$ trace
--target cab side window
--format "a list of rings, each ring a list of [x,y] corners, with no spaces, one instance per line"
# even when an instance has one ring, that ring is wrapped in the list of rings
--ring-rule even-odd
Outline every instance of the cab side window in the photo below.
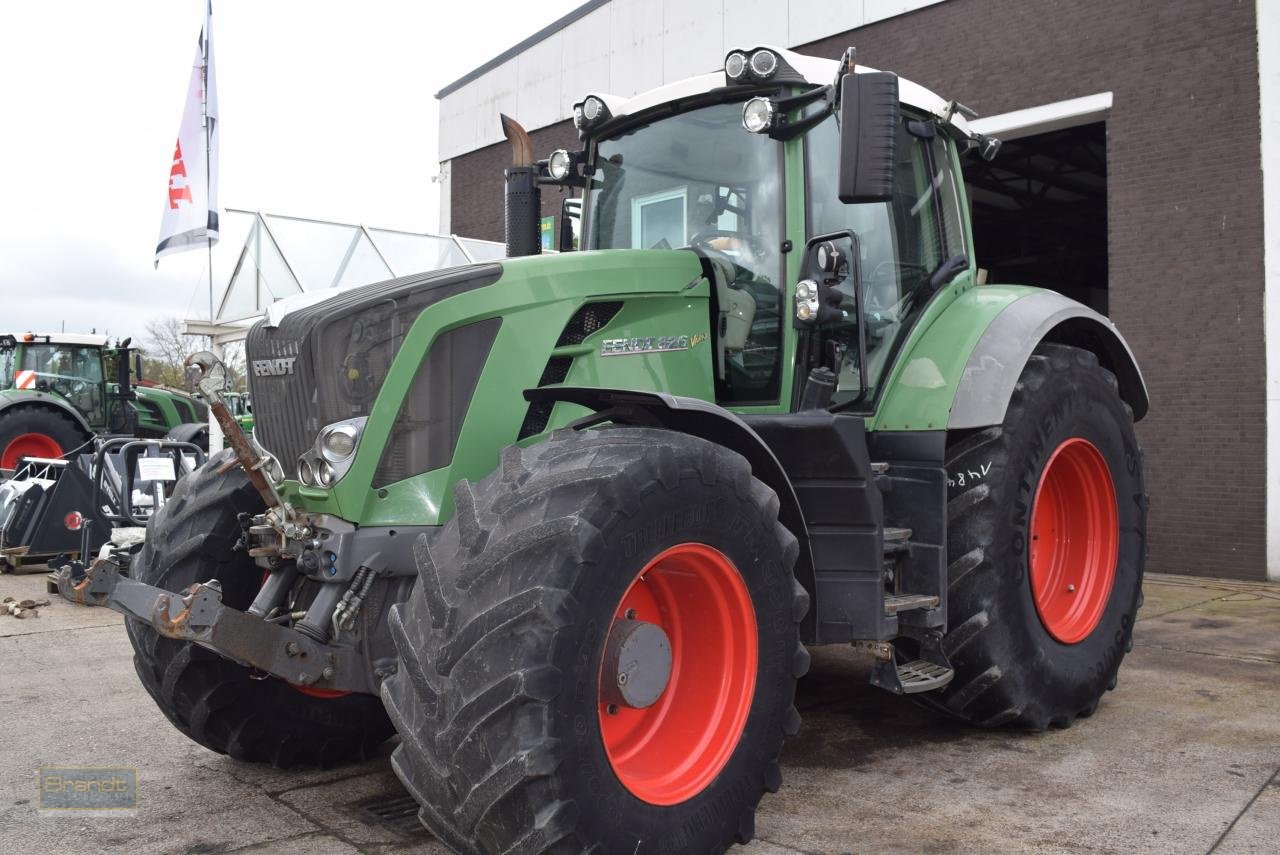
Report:
[[[840,370],[835,402],[842,403],[857,397],[872,402],[888,370],[897,345],[927,301],[920,287],[947,258],[964,253],[965,235],[949,144],[941,135],[926,140],[909,132],[906,125],[914,119],[906,115],[898,128],[893,199],[888,202],[845,205],[836,194],[839,136],[834,119],[828,119],[806,136],[806,164],[809,236],[850,229],[859,242],[863,317],[851,314],[819,331],[824,340],[834,341]],[[868,389],[862,389],[857,332],[860,324],[866,337]],[[852,296],[852,282],[841,287]]]

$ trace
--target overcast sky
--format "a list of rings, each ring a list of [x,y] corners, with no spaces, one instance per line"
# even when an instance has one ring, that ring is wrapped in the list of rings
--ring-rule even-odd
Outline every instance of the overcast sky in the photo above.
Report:
[[[208,315],[203,251],[168,256],[153,270],[153,257],[190,66],[202,19],[203,0],[4,2],[0,17],[0,331],[65,330],[140,336],[147,317]],[[445,3],[410,0],[215,0],[213,30],[221,121],[221,206],[432,232],[438,221],[437,102],[437,90],[579,5],[581,0]]]

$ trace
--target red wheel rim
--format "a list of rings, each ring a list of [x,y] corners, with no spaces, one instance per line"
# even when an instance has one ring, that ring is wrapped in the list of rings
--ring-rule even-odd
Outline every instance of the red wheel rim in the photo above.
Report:
[[[1110,470],[1099,450],[1089,441],[1075,436],[1060,444],[1046,463],[1034,496],[1031,519],[1030,576],[1036,609],[1046,630],[1057,640],[1070,645],[1084,639],[1095,629],[1106,608],[1115,579],[1119,537],[1119,527],[1116,494]]]
[[[11,440],[0,456],[0,468],[15,469],[21,457],[30,457],[57,458],[62,457],[63,451],[59,443],[51,437],[38,433],[27,433],[18,436]]]
[[[698,794],[710,784],[732,756],[745,727],[754,694],[758,659],[756,621],[750,594],[735,565],[714,547],[688,542],[663,551],[641,570],[620,602],[612,620],[620,620],[633,610],[632,619],[658,624],[669,637],[672,657],[671,673],[664,693],[653,705],[643,709],[610,706],[601,696],[598,707],[601,732],[609,762],[621,783],[640,800],[657,805],[677,804]]]

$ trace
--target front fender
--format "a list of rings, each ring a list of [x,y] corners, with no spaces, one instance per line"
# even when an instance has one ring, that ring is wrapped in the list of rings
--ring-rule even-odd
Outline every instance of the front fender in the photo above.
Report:
[[[1102,364],[1118,376],[1121,397],[1132,407],[1136,421],[1148,411],[1148,395],[1143,378],[1129,347],[1111,321],[1082,304],[1051,291],[1024,286],[986,285],[967,287],[925,326],[911,333],[889,377],[882,400],[870,422],[871,430],[907,431],[978,428],[1001,423],[1018,378],[1037,345],[1045,341],[1075,345],[1095,353]]]
[[[994,318],[970,354],[950,410],[948,429],[978,428],[1001,423],[1019,377],[1027,361],[1040,343],[1046,341],[1077,345],[1095,353],[1102,364],[1117,376],[1121,398],[1132,408],[1135,421],[1141,419],[1148,411],[1149,397],[1139,367],[1126,341],[1108,318],[1077,302],[1052,291],[1040,291],[1012,303]]]
[[[69,416],[89,437],[97,432],[89,424],[80,412],[58,395],[35,391],[10,389],[0,391],[0,412],[16,407],[30,406],[56,410]]]

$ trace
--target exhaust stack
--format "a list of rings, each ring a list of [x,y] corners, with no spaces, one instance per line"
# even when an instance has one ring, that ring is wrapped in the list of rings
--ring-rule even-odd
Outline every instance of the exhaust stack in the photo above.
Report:
[[[534,164],[532,142],[526,130],[517,122],[505,114],[500,114],[503,131],[512,148],[512,166],[504,171],[505,181],[505,240],[507,258],[541,254],[540,220],[541,210],[540,188],[537,182],[537,168]]]

